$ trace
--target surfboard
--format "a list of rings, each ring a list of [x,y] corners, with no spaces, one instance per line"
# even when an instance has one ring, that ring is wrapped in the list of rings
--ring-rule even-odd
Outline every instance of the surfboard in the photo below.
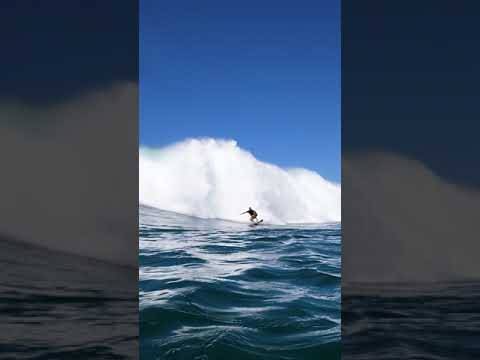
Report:
[[[262,223],[263,221],[263,219],[259,220],[258,222],[250,224],[249,226],[252,227],[256,226]]]

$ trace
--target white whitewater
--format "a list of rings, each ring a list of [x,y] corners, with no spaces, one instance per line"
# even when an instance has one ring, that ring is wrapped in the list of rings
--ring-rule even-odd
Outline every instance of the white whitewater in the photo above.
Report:
[[[137,146],[138,89],[136,84],[120,83],[114,86],[85,93],[45,107],[39,107],[13,101],[0,104],[0,161],[2,165],[0,193],[0,236],[53,250],[97,259],[134,268],[138,268],[138,246],[136,222],[137,214],[137,174],[132,171],[137,161]]]
[[[374,152],[354,156],[346,156],[342,159],[343,177],[342,190],[347,199],[342,210],[343,224],[342,263],[342,280],[344,285],[350,283],[404,283],[466,281],[477,281],[480,277],[478,227],[480,207],[480,196],[477,190],[466,189],[458,185],[449,183],[434,173],[423,163],[397,154]]]
[[[235,140],[209,139],[190,139],[162,148],[156,149],[141,147],[139,154],[139,202],[156,208],[204,218],[217,218],[238,221],[246,221],[247,215],[238,215],[250,206],[258,211],[261,217],[267,222],[278,224],[293,223],[311,223],[338,222],[341,218],[341,189],[339,184],[329,182],[313,171],[299,168],[293,169],[286,169],[257,160],[251,153],[239,147]]]

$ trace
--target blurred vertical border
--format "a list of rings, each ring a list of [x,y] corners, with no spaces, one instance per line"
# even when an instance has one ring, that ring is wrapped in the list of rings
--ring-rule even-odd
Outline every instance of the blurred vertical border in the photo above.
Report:
[[[0,91],[0,316],[0,359],[118,359],[138,357],[138,46],[138,1],[88,0],[60,1],[56,0],[36,1],[22,0],[2,3],[0,11],[0,32],[2,40]]]
[[[473,1],[422,0],[418,1],[342,0],[342,226],[342,359],[479,359],[480,348],[476,339],[480,330],[478,315],[480,311],[480,276],[478,230],[478,216],[480,208],[479,123],[480,67],[479,27],[480,3]]]

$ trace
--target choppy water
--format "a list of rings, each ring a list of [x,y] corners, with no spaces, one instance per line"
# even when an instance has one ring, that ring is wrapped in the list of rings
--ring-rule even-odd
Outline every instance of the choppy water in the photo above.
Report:
[[[138,301],[136,288],[137,274],[134,269],[127,269],[79,257],[58,253],[24,244],[0,239],[0,359],[136,359],[138,355]]]
[[[203,220],[144,207],[140,207],[140,257],[139,284],[140,306],[140,354],[142,359],[243,359],[340,359],[340,312],[341,236],[339,225],[259,226],[251,229],[247,225],[217,220]]]
[[[479,284],[467,284],[404,285],[360,286],[353,288],[343,288],[342,307],[342,358],[346,360],[395,359],[409,359],[442,360],[456,359],[461,360],[480,360],[480,288]]]

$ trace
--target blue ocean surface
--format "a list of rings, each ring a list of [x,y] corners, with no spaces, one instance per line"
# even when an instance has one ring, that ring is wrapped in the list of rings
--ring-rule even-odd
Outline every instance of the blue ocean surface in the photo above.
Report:
[[[138,359],[138,301],[136,288],[137,274],[133,268],[125,268],[77,256],[60,253],[23,243],[0,238],[0,359]]]
[[[185,216],[140,205],[139,234],[140,359],[186,359],[190,360],[225,359],[340,359],[341,351],[340,335],[341,229],[340,224],[306,225],[263,225],[251,228],[247,224]]]
[[[359,360],[382,359],[388,360],[407,359],[442,360],[456,359],[461,360],[480,360],[480,344],[479,340],[480,328],[480,287],[478,283],[452,283],[418,284],[403,283],[403,284],[366,284],[344,287],[342,298],[342,360]]]

